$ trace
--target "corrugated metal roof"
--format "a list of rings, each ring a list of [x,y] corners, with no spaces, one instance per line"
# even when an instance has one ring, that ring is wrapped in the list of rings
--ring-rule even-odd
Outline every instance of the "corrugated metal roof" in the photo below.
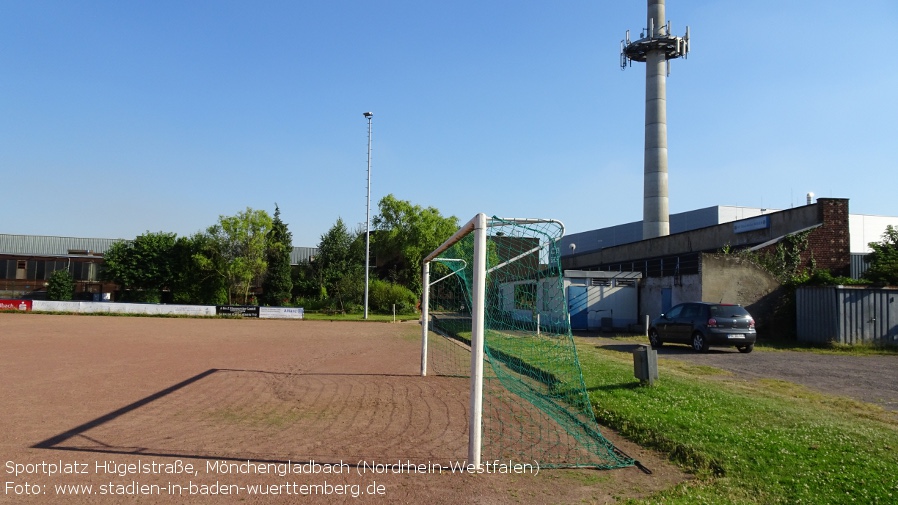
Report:
[[[86,251],[91,254],[103,254],[115,243],[124,239],[86,238],[47,236],[23,235],[0,234],[0,254],[46,256],[70,255],[69,251],[78,251],[82,254]]]
[[[303,263],[309,262],[318,252],[318,248],[310,247],[294,247],[290,257],[290,261],[291,265],[297,265]]]
[[[32,256],[67,256],[73,254],[104,254],[114,243],[124,241],[124,239],[86,238],[47,236],[0,234],[0,254]],[[294,247],[290,257],[291,264],[296,265],[307,262],[317,254],[319,248],[311,247]]]

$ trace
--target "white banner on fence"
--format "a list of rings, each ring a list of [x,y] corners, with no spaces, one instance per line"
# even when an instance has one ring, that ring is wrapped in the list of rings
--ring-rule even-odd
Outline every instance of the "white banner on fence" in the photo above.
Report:
[[[100,302],[43,301],[35,299],[32,307],[33,311],[89,313],[107,313],[156,314],[202,316],[215,316],[215,306],[173,305],[141,304]]]
[[[32,311],[59,312],[80,312],[79,307],[81,302],[71,301],[55,301],[33,300]]]
[[[303,319],[304,315],[304,308],[286,307],[259,307],[259,318],[266,318],[289,319]]]

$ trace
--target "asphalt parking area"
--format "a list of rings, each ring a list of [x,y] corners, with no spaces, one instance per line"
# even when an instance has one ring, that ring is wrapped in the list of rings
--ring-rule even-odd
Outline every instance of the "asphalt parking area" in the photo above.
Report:
[[[885,409],[898,412],[898,355],[880,356],[848,356],[819,354],[810,352],[757,350],[748,354],[739,353],[735,348],[711,348],[708,353],[697,353],[687,346],[678,344],[667,344],[657,350],[659,359],[673,359],[699,365],[704,365],[726,370],[746,379],[769,378],[792,382],[828,394],[843,396],[881,406]],[[638,345],[632,342],[590,335],[589,340],[595,340],[595,344],[606,349],[629,353]]]

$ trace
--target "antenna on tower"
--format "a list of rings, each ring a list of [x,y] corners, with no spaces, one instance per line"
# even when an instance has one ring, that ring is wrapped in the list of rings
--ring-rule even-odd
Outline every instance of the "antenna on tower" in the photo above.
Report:
[[[665,0],[647,0],[647,27],[643,29],[638,40],[631,41],[628,29],[625,39],[621,41],[620,65],[622,70],[634,61],[646,63],[646,93],[644,185],[643,220],[643,239],[669,235],[668,174],[666,109],[666,76],[670,76],[670,60],[687,56],[690,48],[688,25],[684,37],[672,36],[670,20],[665,21]]]
[[[656,34],[653,19],[649,19],[649,27],[640,33],[640,39],[631,42],[628,29],[625,39],[621,41],[620,65],[624,70],[628,65],[632,66],[632,61],[646,62],[648,53],[654,51],[662,52],[669,65],[669,61],[680,57],[687,58],[690,48],[689,28],[687,25],[684,37],[671,36],[670,20],[666,26],[659,29]],[[647,30],[648,36],[644,35]]]

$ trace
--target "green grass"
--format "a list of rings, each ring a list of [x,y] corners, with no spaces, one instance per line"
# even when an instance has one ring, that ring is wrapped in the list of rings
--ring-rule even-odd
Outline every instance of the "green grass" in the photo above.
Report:
[[[661,366],[660,379],[653,387],[641,387],[633,376],[632,360],[610,351],[600,350],[581,338],[578,349],[585,380],[599,421],[639,444],[665,452],[675,462],[696,475],[696,479],[637,503],[692,504],[760,504],[897,503],[898,495],[898,416],[877,407],[824,395],[781,381],[741,381],[724,376],[708,377],[708,369]]]
[[[332,314],[324,312],[318,312],[304,311],[304,319],[311,320],[342,321],[364,321],[364,313]],[[391,314],[387,315],[379,314],[374,314],[369,312],[369,316],[368,321],[377,322],[392,322],[395,317]],[[416,314],[396,314],[395,321],[420,320],[420,315]]]

